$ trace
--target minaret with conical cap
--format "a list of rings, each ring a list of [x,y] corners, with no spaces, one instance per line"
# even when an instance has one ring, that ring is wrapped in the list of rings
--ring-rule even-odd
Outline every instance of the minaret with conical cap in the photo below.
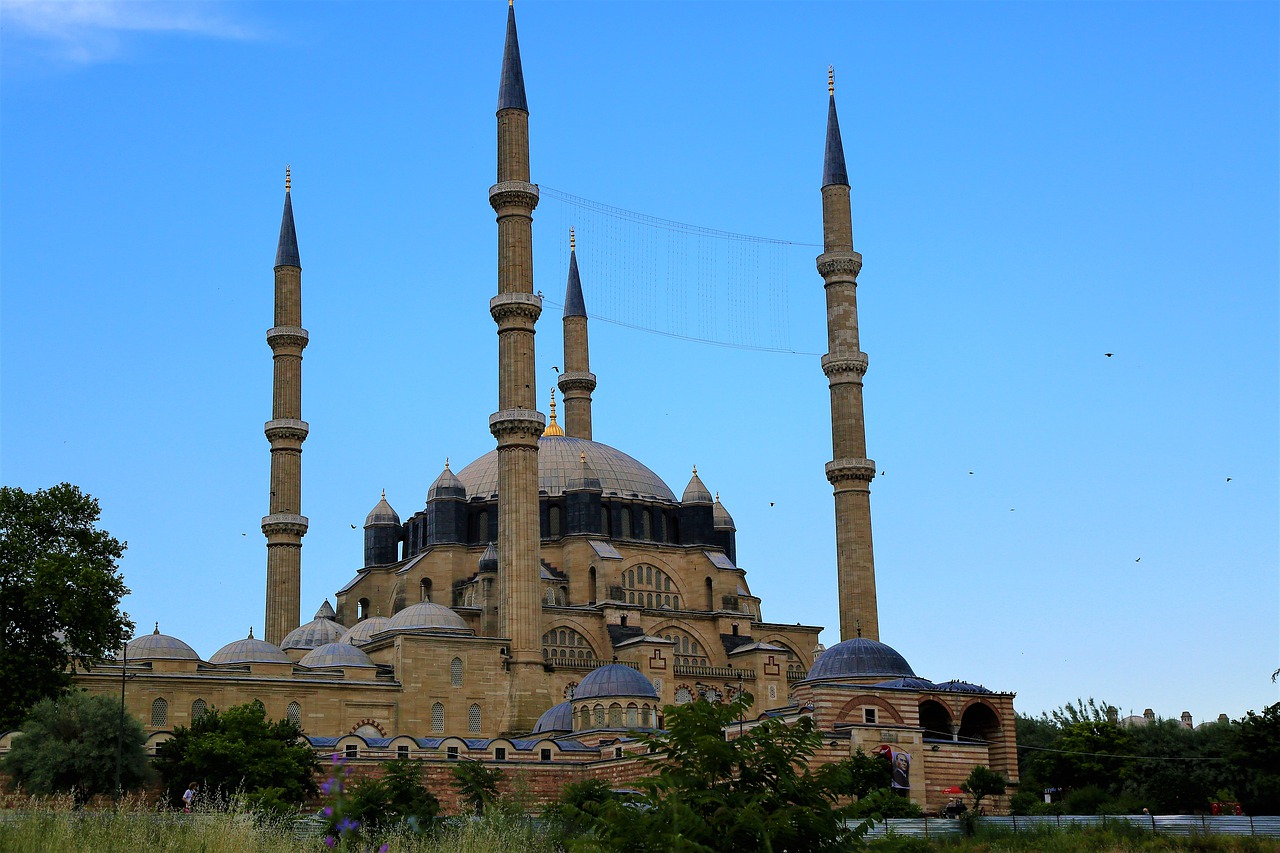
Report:
[[[301,452],[310,428],[301,418],[301,368],[303,351],[308,342],[308,332],[301,327],[301,269],[291,201],[291,177],[287,167],[284,206],[274,270],[274,325],[267,333],[267,341],[272,350],[274,362],[272,419],[264,425],[271,449],[269,514],[262,519],[262,530],[267,539],[267,572],[265,640],[278,646],[287,634],[300,625],[301,544],[308,527],[308,519],[301,515]]]
[[[869,362],[860,350],[856,295],[857,279],[863,257],[853,249],[850,192],[834,96],[833,70],[829,69],[829,106],[822,187],[824,251],[817,259],[817,267],[825,282],[828,338],[828,353],[822,357],[822,367],[830,386],[833,458],[825,472],[834,489],[839,609],[842,641],[860,636],[875,640],[879,638],[870,510],[870,483],[875,473],[875,463],[867,458],[863,402],[863,379]]]
[[[595,375],[590,372],[587,319],[577,261],[574,233],[571,228],[569,268],[563,317],[564,370],[558,381],[564,403],[566,436],[592,440],[591,396],[597,384]]]
[[[498,293],[490,302],[491,314],[499,329],[499,408],[490,418],[490,428],[498,443],[498,551],[501,616],[510,642],[510,688],[507,719],[502,729],[528,731],[551,702],[543,677],[538,476],[538,440],[544,431],[545,419],[536,409],[535,323],[541,311],[541,299],[533,292],[532,213],[538,202],[538,188],[530,182],[528,114],[513,5],[509,7],[497,112],[498,136],[497,180],[488,193],[498,224]]]

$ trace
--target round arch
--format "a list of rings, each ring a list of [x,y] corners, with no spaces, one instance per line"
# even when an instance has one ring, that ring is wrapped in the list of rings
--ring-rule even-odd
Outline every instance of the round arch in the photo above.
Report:
[[[884,712],[893,723],[900,725],[905,724],[901,714],[888,702],[882,698],[871,694],[863,694],[854,697],[845,703],[837,714],[837,721],[846,722],[849,714],[856,708],[862,706],[872,706]],[[860,719],[852,722],[862,722]]]

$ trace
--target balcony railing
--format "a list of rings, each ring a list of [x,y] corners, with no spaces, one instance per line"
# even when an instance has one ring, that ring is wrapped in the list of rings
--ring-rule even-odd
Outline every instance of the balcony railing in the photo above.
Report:
[[[674,675],[681,676],[722,679],[727,680],[742,680],[751,681],[756,679],[756,674],[754,670],[742,670],[731,667],[721,667],[694,665],[676,663],[673,669]]]

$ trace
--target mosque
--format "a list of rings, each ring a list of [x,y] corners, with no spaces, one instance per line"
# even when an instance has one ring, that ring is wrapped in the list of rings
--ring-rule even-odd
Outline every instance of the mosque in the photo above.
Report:
[[[441,768],[457,757],[496,762],[527,770],[535,791],[552,798],[565,781],[593,776],[621,784],[645,774],[629,732],[661,728],[664,706],[753,695],[749,719],[813,717],[827,741],[818,761],[835,760],[858,748],[883,753],[900,769],[894,784],[925,808],[937,808],[974,765],[985,764],[1017,782],[1013,695],[960,681],[935,682],[919,677],[903,657],[879,639],[870,513],[870,484],[876,470],[865,445],[862,390],[868,359],[859,347],[856,284],[862,261],[852,244],[850,190],[831,85],[821,188],[824,251],[816,260],[826,295],[829,352],[821,361],[830,386],[833,457],[824,471],[834,490],[841,643],[824,652],[817,627],[768,621],[738,562],[734,519],[694,470],[680,495],[643,463],[593,436],[587,304],[572,240],[563,314],[562,425],[553,393],[545,416],[535,402],[535,326],[543,309],[533,281],[531,229],[540,189],[530,179],[527,103],[513,7],[509,8],[497,106],[497,181],[488,192],[499,235],[497,292],[488,302],[499,340],[497,410],[487,417],[496,449],[454,472],[449,465],[425,488],[426,504],[403,519],[383,496],[365,519],[363,564],[310,621],[300,624],[301,544],[309,523],[301,508],[301,449],[310,429],[301,412],[302,354],[310,339],[301,319],[302,271],[288,178],[274,271],[275,317],[267,335],[274,366],[272,413],[264,428],[271,454],[269,513],[261,520],[267,547],[266,629],[262,638],[236,639],[205,660],[181,639],[154,631],[130,640],[121,657],[76,674],[79,686],[115,695],[128,674],[127,706],[147,726],[152,747],[209,709],[258,701],[271,717],[295,720],[316,749],[366,761],[413,755]]]

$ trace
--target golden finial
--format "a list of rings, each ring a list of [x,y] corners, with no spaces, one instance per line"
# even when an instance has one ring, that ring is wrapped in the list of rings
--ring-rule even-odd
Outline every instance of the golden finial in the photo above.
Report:
[[[581,464],[585,465],[586,463],[585,453],[584,451],[580,453],[580,458]]]
[[[715,501],[718,503],[720,500],[720,496],[718,490],[715,494]]]
[[[285,188],[287,193],[289,193],[291,188],[291,169],[288,164],[286,167],[286,184]]]
[[[513,7],[514,3],[514,0],[509,0],[509,7]]]
[[[562,428],[558,425],[556,411],[555,390],[553,387],[550,394],[550,420],[545,429],[543,435],[546,436],[564,436],[565,434]]]
[[[571,252],[575,251],[575,233],[573,228],[569,228],[569,232],[570,246]]]
[[[385,489],[381,489],[381,499],[385,501]]]
[[[449,457],[446,457],[445,467],[445,471],[450,469],[450,462]]]
[[[834,70],[833,65],[829,65],[828,74],[828,84],[829,94],[834,95]]]
[[[697,468],[696,464],[694,464],[692,469],[692,473],[696,476],[698,472],[697,473]]]

